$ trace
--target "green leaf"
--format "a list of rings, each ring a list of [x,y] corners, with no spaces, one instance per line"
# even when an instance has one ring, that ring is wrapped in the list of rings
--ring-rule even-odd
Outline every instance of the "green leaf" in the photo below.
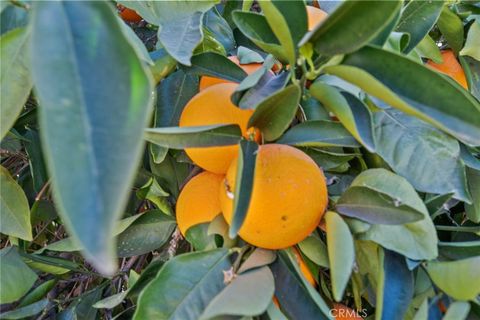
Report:
[[[0,165],[0,215],[1,220],[0,229],[0,233],[30,241],[32,240],[32,228],[30,220],[30,211],[27,198],[23,190],[11,176],[7,169]]]
[[[346,128],[365,148],[371,152],[375,149],[375,145],[373,133],[372,115],[367,106],[360,100],[350,93],[338,90],[331,86],[325,84],[317,80],[310,88],[310,92],[314,98],[318,100],[331,112],[333,112]]]
[[[296,44],[300,41],[302,36],[307,32],[307,16],[304,3],[299,1],[268,0],[259,2],[259,3],[267,21],[276,37],[282,46],[289,61],[290,65],[295,65],[296,61]]]
[[[16,301],[24,295],[33,285],[37,279],[37,275],[23,262],[15,247],[6,247],[0,250],[0,257],[1,261],[0,268],[0,285],[2,289],[0,292],[0,304],[9,303]]]
[[[198,45],[194,51],[194,54],[205,53],[209,52],[213,53],[217,53],[224,56],[228,53],[225,50],[225,49],[221,43],[215,39],[214,34],[207,29],[203,27],[203,38],[202,42]]]
[[[332,211],[327,211],[325,215],[328,253],[330,268],[330,272],[332,284],[332,289],[334,298],[337,302],[342,300],[344,292],[349,280],[353,267],[355,256],[353,238],[348,226],[338,214]]]
[[[346,153],[338,152],[318,148],[303,148],[302,150],[310,156],[317,164],[321,168],[326,171],[337,172],[345,172],[340,169],[347,168],[347,171],[349,166],[348,162],[361,154],[350,153]]]
[[[358,86],[370,94],[381,99],[391,106],[413,115],[436,126],[469,145],[480,145],[480,104],[467,92],[452,80],[409,59],[398,54],[373,47],[366,47],[344,58],[343,65],[327,67],[324,70]],[[463,108],[456,108],[460,104]]]
[[[175,220],[171,217],[164,214],[156,210],[154,210],[143,214],[124,231],[118,235],[117,242],[117,255],[120,257],[130,257],[144,254],[159,248],[168,241],[176,225]]]
[[[25,296],[21,301],[18,307],[24,307],[32,304],[40,300],[47,295],[50,290],[56,285],[57,281],[57,279],[50,279],[39,285]]]
[[[433,282],[443,291],[450,296],[458,300],[474,300],[479,293],[480,295],[480,277],[478,277],[478,271],[480,268],[480,255],[472,258],[454,261],[433,261],[428,263],[427,267],[427,271]]]
[[[420,56],[432,60],[436,63],[441,63],[443,60],[440,50],[433,39],[428,35],[426,35],[417,45],[415,49]]]
[[[449,259],[455,260],[468,258],[478,256],[480,256],[480,240],[476,241],[456,242],[439,242],[440,255]]]
[[[453,50],[456,54],[462,49],[464,38],[464,34],[463,23],[461,19],[446,5],[445,5],[442,10],[439,18],[437,23],[438,27],[445,38],[448,44]]]
[[[46,184],[48,180],[48,176],[41,147],[40,138],[38,132],[32,129],[28,129],[24,136],[29,141],[25,143],[25,150],[28,154],[30,170],[33,182],[33,186],[36,193],[39,193],[42,188]]]
[[[298,146],[313,147],[344,146],[347,147],[359,147],[359,145],[354,138],[344,127],[341,123],[337,122],[322,120],[317,120],[313,121],[307,121],[299,124],[293,127],[284,134],[277,142],[283,144]]]
[[[150,71],[154,79],[155,84],[157,84],[174,70],[178,63],[168,54],[164,48],[161,48],[157,50],[149,53],[150,56],[153,61],[153,65],[150,67]]]
[[[98,301],[94,304],[92,306],[93,308],[102,309],[112,309],[114,308],[123,302],[127,296],[130,290],[126,290],[121,292],[107,297],[103,299]]]
[[[135,51],[124,36],[113,8],[108,2],[35,2],[33,9],[33,19],[31,43],[33,76],[40,105],[40,123],[45,155],[52,178],[52,184],[57,207],[69,231],[85,248],[85,256],[101,273],[112,274],[116,268],[114,257],[114,242],[111,236],[116,221],[122,213],[143,146],[141,138],[148,120],[153,100],[153,85]],[[78,41],[70,41],[73,34]],[[121,144],[121,155],[117,152]],[[57,19],[51,20],[53,14]]]
[[[460,55],[466,55],[471,57],[480,62],[480,19],[477,18],[470,27],[468,32],[466,41],[464,46],[460,52]]]
[[[237,11],[232,12],[232,18],[238,28],[242,33],[259,47],[265,51],[272,54],[284,63],[288,63],[289,59],[288,55],[285,50],[281,45],[269,25],[265,16],[252,12]]]
[[[464,71],[469,85],[470,91],[475,98],[480,101],[480,63],[476,60],[468,56],[459,56],[459,60]]]
[[[235,82],[241,82],[247,75],[243,69],[237,65],[232,61],[224,56],[216,53],[210,52],[199,54],[192,57],[192,66],[184,70],[190,74],[203,76],[205,75],[213,77]]]
[[[468,186],[472,197],[472,204],[465,204],[465,211],[468,218],[472,221],[476,223],[480,223],[480,171],[469,168],[466,170]]]
[[[248,271],[238,275],[208,304],[200,318],[201,319],[209,319],[224,315],[251,316],[259,315],[265,311],[269,305],[273,296],[274,290],[274,279],[272,273],[268,267],[265,266],[260,268]]]
[[[337,202],[336,208],[338,212],[348,216],[353,217],[375,224],[400,224],[409,223],[423,219],[428,212],[423,202],[408,181],[402,177],[384,169],[368,169],[357,176],[350,186]]]
[[[264,63],[264,58],[258,53],[257,52],[243,46],[240,46],[237,51],[237,57],[239,60],[240,64]]]
[[[248,125],[260,129],[263,138],[268,141],[274,140],[280,137],[292,121],[297,111],[301,95],[301,90],[297,85],[293,84],[277,92],[261,102],[257,107],[250,119]]]
[[[460,158],[460,147],[456,140],[422,121],[396,110],[390,109],[375,113],[374,117],[377,148],[376,152],[382,157],[395,172],[404,177],[412,184],[414,188],[420,191],[439,194],[454,193],[454,198],[470,202],[470,197],[466,186],[465,167]]]
[[[204,22],[204,27],[212,33],[215,37],[223,46],[227,52],[234,50],[236,46],[235,39],[232,30],[226,20],[221,16],[216,7],[215,7],[205,13]]]
[[[9,2],[2,1],[1,3],[8,6],[1,11],[0,20],[0,36],[7,32],[16,28],[21,28],[27,26],[30,19],[29,14],[29,10],[13,4]]]
[[[217,245],[215,239],[215,234],[209,234],[208,230],[210,226],[210,223],[202,223],[193,226],[188,229],[186,233],[185,238],[190,244],[195,251],[203,251],[216,249]]]
[[[470,305],[468,302],[456,301],[449,306],[449,307],[444,317],[443,316],[443,320],[466,320],[470,310]]]
[[[402,6],[402,1],[357,1],[352,0],[344,2],[320,24],[313,30],[305,35],[299,45],[302,46],[310,41],[314,46],[315,51],[323,55],[330,55],[343,54],[353,52],[367,44],[377,36],[391,21],[395,19]]]
[[[138,301],[138,305],[133,319],[198,319],[205,308],[219,292],[225,288],[223,271],[227,271],[231,266],[229,259],[229,252],[224,249],[218,249],[216,250],[190,253],[177,256],[165,264],[159,272],[157,276],[143,291]]]
[[[232,125],[215,125],[201,126],[179,127],[149,128],[145,130],[145,139],[150,142],[161,146],[176,149],[181,149],[191,147],[204,147],[217,146],[234,145],[238,143],[242,135],[239,126],[231,124]]]
[[[235,238],[242,226],[246,217],[250,203],[253,187],[257,153],[259,148],[258,144],[252,141],[242,140],[240,143],[238,158],[238,162],[236,175],[237,179],[235,185],[234,195],[233,212],[232,220],[230,224],[229,235],[230,238]]]
[[[407,53],[417,46],[428,34],[438,19],[442,10],[443,5],[443,1],[431,1],[413,0],[408,3],[403,10],[400,20],[396,27],[396,31],[408,33],[410,36],[410,40],[407,47],[403,51]]]
[[[0,141],[5,136],[8,131],[13,125],[21,112],[27,100],[32,88],[32,80],[30,74],[28,56],[29,33],[27,28],[18,28],[1,35],[0,40],[0,58],[2,62],[0,69],[0,74],[1,86],[0,95],[2,98],[2,104],[0,118]]]
[[[277,256],[275,252],[276,251],[259,248],[256,248],[241,265],[236,274],[240,274],[247,271],[268,265],[274,262]]]
[[[325,268],[329,268],[329,261],[327,247],[322,240],[320,240],[317,236],[311,235],[310,236],[298,244],[298,245],[302,252],[305,256],[316,264]]]
[[[1,319],[22,319],[34,316],[41,312],[45,310],[49,303],[49,299],[44,299],[31,304],[26,306],[20,307],[10,311],[0,314]]]

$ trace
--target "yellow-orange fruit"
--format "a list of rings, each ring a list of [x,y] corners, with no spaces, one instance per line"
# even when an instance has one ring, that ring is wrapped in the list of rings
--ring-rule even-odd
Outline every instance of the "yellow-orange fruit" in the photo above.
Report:
[[[363,320],[363,319],[359,314],[359,313],[352,309],[344,305],[339,303],[335,303],[332,310],[331,311],[331,315],[334,316],[335,320]]]
[[[313,275],[303,259],[300,253],[297,248],[294,247],[293,250],[294,253],[298,264],[302,273],[308,282],[314,287],[316,287],[316,281]]]
[[[184,236],[189,228],[198,224],[212,221],[221,211],[220,203],[218,195],[224,176],[208,172],[202,172],[191,179],[183,188],[177,200],[176,209],[176,217],[178,226],[181,232]]]
[[[456,58],[452,50],[445,50],[441,52],[443,60],[443,62],[438,64],[430,60],[426,63],[429,67],[436,70],[449,76],[459,83],[463,87],[468,90],[468,86],[465,74],[462,67]]]
[[[199,89],[201,91],[210,86],[221,83],[233,83],[230,81],[218,78],[207,76],[202,76],[200,80]],[[229,59],[236,64],[242,68],[247,74],[251,74],[257,70],[263,65],[259,63],[245,64],[241,65],[239,60],[238,60],[237,56],[231,56],[227,58]]]
[[[131,9],[125,7],[121,5],[118,5],[117,7],[121,17],[124,21],[138,23],[136,22],[140,22],[142,19],[142,17],[141,16],[137,14],[137,12]]]
[[[318,225],[327,205],[328,198],[325,178],[322,171],[310,157],[303,152],[290,146],[278,144],[269,144],[260,146],[257,155],[256,166],[250,203],[245,220],[238,234],[246,241],[255,246],[270,249],[278,249],[290,247],[306,238]],[[237,164],[236,158],[227,171],[225,182],[220,191],[221,209],[228,224],[232,221],[233,201],[236,180]]]
[[[323,21],[328,15],[326,12],[318,8],[311,6],[306,6],[307,11],[308,23],[308,30],[310,31],[314,29],[316,25]]]
[[[245,137],[247,133],[247,124],[254,110],[246,109],[241,109],[237,107],[231,102],[230,97],[237,85],[232,83],[222,83],[207,88],[196,95],[191,99],[185,107],[181,115],[179,123],[180,127],[197,126],[224,124],[235,124],[239,125]],[[197,165],[208,171],[220,174],[224,174],[232,161],[237,155],[238,151],[238,145],[200,148],[189,148],[185,149],[186,153],[192,160]]]

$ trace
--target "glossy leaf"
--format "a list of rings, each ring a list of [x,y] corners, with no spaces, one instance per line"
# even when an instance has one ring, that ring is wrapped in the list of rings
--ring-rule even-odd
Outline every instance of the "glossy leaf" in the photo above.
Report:
[[[262,132],[262,136],[265,140],[270,141],[274,140],[280,137],[285,130],[286,130],[293,119],[298,108],[299,100],[300,102],[301,90],[297,85],[293,84],[277,92],[260,103],[251,117],[247,126],[257,128]]]
[[[124,231],[118,235],[117,255],[120,257],[128,257],[141,255],[159,248],[168,241],[175,227],[175,220],[171,217],[164,214],[159,211],[151,211],[141,215],[141,217],[134,222]]]
[[[465,204],[465,211],[468,218],[472,221],[476,223],[480,223],[480,171],[469,168],[468,167],[466,171],[467,175],[468,186],[472,197],[472,204]]]
[[[39,2],[34,5],[34,16],[32,28],[32,71],[40,106],[40,121],[45,154],[52,178],[52,184],[57,206],[69,230],[85,249],[85,255],[94,266],[103,273],[112,273],[116,267],[114,260],[114,242],[110,236],[113,230],[114,223],[122,212],[142,147],[141,138],[152,104],[152,83],[136,53],[124,36],[114,11],[108,2]],[[78,38],[76,42],[68,41],[73,34]],[[120,146],[123,151],[119,154],[115,152]],[[98,89],[97,83],[103,83],[102,89]],[[53,83],[50,79],[62,79]],[[52,21],[51,15],[58,17]]]
[[[353,267],[355,256],[353,238],[348,226],[338,214],[332,211],[328,211],[325,215],[327,240],[328,253],[330,268],[330,272],[332,284],[333,297],[337,302],[342,300],[344,292],[349,280]]]
[[[460,158],[460,148],[458,142],[454,139],[420,120],[404,114],[399,111],[390,109],[375,113],[374,119],[377,147],[376,151],[396,173],[404,177],[419,191],[441,194],[454,193],[454,198],[470,202],[470,196],[466,186],[465,171],[464,165]]]
[[[468,32],[466,41],[464,46],[460,52],[460,55],[466,55],[471,57],[480,62],[480,19],[477,18],[470,27]]]
[[[296,146],[315,147],[342,146],[349,147],[359,147],[359,145],[354,138],[344,127],[341,123],[337,122],[321,120],[317,120],[315,121],[307,121],[299,124],[293,127],[284,134],[277,142],[279,143],[292,145]]]
[[[27,198],[23,190],[11,176],[7,169],[0,165],[0,183],[1,187],[0,198],[0,219],[1,217],[0,232],[3,234],[8,235],[30,241],[32,240],[32,228],[30,220],[30,210]]]
[[[37,275],[23,262],[15,247],[6,247],[0,250],[0,257],[2,262],[0,265],[0,284],[2,289],[0,292],[0,304],[9,303],[16,301],[24,295],[33,285],[37,279]]]
[[[366,47],[345,57],[342,65],[324,68],[327,73],[333,74],[358,86],[370,94],[381,99],[391,106],[413,115],[436,126],[469,145],[480,145],[480,103],[458,85],[454,81],[407,58],[398,54],[373,47]],[[462,108],[455,107],[462,104]]]
[[[380,301],[377,304],[376,316],[375,319],[383,319],[402,320],[413,297],[414,291],[414,281],[413,274],[408,268],[404,257],[394,252],[388,250],[384,250],[383,259],[381,259],[382,269],[380,272],[380,277],[377,288],[377,296]]]
[[[230,283],[216,296],[212,300],[205,309],[200,319],[209,319],[224,315],[251,316],[259,315],[265,311],[270,303],[274,292],[274,279],[272,273],[269,268],[265,266],[258,269],[253,270],[237,275],[231,283]]]
[[[453,50],[456,54],[460,51],[463,45],[464,35],[463,22],[453,11],[452,12],[446,4],[442,11],[437,23],[438,27],[445,38],[448,44]]]
[[[253,189],[253,184],[255,172],[256,160],[258,149],[259,148],[258,144],[252,141],[241,140],[238,156],[238,162],[236,176],[237,177],[235,185],[233,208],[233,216],[230,225],[229,234],[230,238],[236,237],[243,224],[247,214]]]
[[[305,35],[299,45],[301,46],[309,42],[313,43],[314,48],[319,54],[330,55],[343,54],[353,52],[367,44],[377,36],[397,15],[402,6],[402,1],[345,1],[320,24],[313,30]],[[368,16],[368,20],[364,18]]]
[[[410,40],[407,47],[403,50],[408,53],[420,43],[432,28],[438,19],[442,10],[443,5],[443,1],[431,1],[413,0],[408,3],[403,10],[400,20],[396,27],[396,31],[408,33],[410,36]]]
[[[373,133],[372,115],[367,106],[360,100],[350,93],[338,90],[335,88],[318,81],[316,81],[310,88],[310,92],[314,98],[318,100],[331,112],[333,112],[351,134],[371,152],[375,149],[375,145]]]
[[[36,302],[32,304],[25,306],[16,308],[16,309],[0,314],[1,319],[22,319],[34,316],[45,310],[49,303],[49,299],[43,299],[41,300]]]
[[[433,261],[428,263],[427,270],[429,275],[433,281],[439,288],[450,296],[458,300],[473,300],[480,292],[480,277],[478,277],[478,271],[480,267],[480,256],[476,256],[468,259],[453,261]]]
[[[145,139],[150,142],[161,146],[176,149],[181,149],[189,147],[205,147],[216,146],[233,145],[238,143],[241,137],[241,131],[238,125],[210,125],[208,126],[174,127],[155,128],[145,129]]]
[[[221,55],[217,53],[209,52],[204,52],[206,53],[199,54],[192,57],[192,66],[185,70],[190,74],[199,75],[207,75],[212,77],[224,79],[230,81],[237,82],[241,82],[247,75],[240,67],[226,57]]]
[[[218,293],[225,288],[223,271],[227,271],[231,266],[228,258],[229,254],[227,250],[223,249],[185,254],[176,257],[166,263],[158,273],[156,277],[144,290],[140,296],[135,314],[134,319],[198,319],[205,308]]]
[[[2,104],[0,116],[0,139],[2,139],[13,125],[21,112],[27,100],[32,88],[32,79],[31,79],[28,55],[29,31],[25,28],[18,28],[1,35],[0,40],[0,58],[2,62],[0,69],[0,73],[1,87],[0,94],[2,98]]]

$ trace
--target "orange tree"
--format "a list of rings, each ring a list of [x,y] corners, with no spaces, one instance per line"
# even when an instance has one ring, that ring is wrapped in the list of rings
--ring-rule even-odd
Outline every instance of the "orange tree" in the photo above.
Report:
[[[0,2],[1,90],[0,317],[6,319],[275,319],[477,319],[480,315],[480,18],[480,5],[472,1],[251,1],[18,1]]]

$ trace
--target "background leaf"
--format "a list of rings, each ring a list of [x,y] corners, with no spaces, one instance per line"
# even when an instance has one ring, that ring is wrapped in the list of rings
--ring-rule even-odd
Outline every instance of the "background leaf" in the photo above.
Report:
[[[22,260],[15,247],[6,247],[0,250],[0,257],[2,262],[0,265],[0,284],[2,289],[0,292],[0,302],[1,304],[14,302],[20,298],[32,287],[38,277]]]
[[[461,20],[455,13],[451,11],[447,5],[445,5],[442,10],[437,25],[449,45],[455,53],[458,53],[461,49],[463,45],[464,35],[463,24]]]
[[[113,260],[114,246],[111,236],[115,222],[123,209],[130,184],[140,156],[142,131],[147,122],[152,102],[152,83],[134,50],[126,40],[111,5],[101,2],[41,2],[34,5],[34,21],[32,36],[32,69],[38,98],[41,104],[40,117],[45,154],[50,172],[57,206],[69,230],[85,249],[85,254],[98,270],[104,273],[112,273],[116,267]],[[68,40],[74,34],[79,40],[74,43]],[[104,83],[102,90],[98,90],[97,83]],[[49,19],[53,14],[58,17],[54,20]],[[122,153],[117,153],[121,144]],[[53,82],[48,79],[60,79]]]
[[[479,61],[480,61],[480,20],[478,17],[472,24],[469,29],[466,41],[464,46],[460,52],[460,55],[467,55]]]
[[[472,221],[476,223],[480,223],[480,171],[469,168],[468,167],[466,171],[467,175],[468,186],[472,197],[472,204],[465,204],[465,211],[468,218]]]
[[[22,319],[36,315],[44,310],[45,310],[49,303],[49,299],[43,299],[41,300],[29,305],[17,308],[14,310],[0,314],[1,319]]]

